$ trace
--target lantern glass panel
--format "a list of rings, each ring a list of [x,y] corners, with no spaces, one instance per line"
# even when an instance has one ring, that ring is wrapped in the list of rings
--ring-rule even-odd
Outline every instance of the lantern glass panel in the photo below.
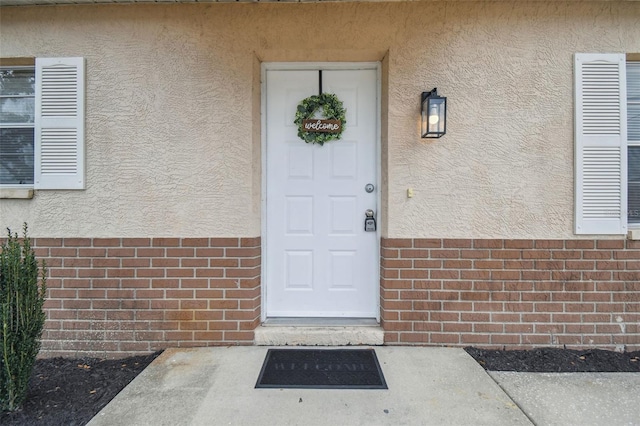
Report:
[[[429,96],[423,101],[422,108],[422,137],[438,138],[444,135],[446,131],[446,98],[437,96]]]

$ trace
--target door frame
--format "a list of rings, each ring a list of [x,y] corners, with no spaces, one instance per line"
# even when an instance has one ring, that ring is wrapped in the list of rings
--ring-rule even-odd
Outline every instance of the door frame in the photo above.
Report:
[[[261,246],[261,323],[267,319],[266,305],[267,297],[267,285],[266,281],[269,255],[266,244],[268,239],[266,199],[267,189],[267,171],[268,161],[266,154],[267,117],[266,110],[266,99],[268,95],[266,85],[266,72],[274,70],[347,70],[370,69],[376,70],[376,119],[375,140],[376,152],[375,156],[376,182],[376,217],[378,225],[376,231],[377,253],[375,265],[376,271],[380,271],[380,245],[382,216],[381,199],[382,170],[381,135],[381,62],[261,62],[261,95],[260,99],[261,107]],[[380,323],[380,297],[377,297],[376,310],[376,321]],[[378,278],[378,291],[380,287],[380,282]]]

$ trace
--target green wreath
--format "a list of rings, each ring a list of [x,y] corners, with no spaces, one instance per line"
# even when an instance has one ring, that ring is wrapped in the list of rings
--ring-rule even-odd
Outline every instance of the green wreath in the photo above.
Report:
[[[294,123],[298,128],[298,136],[307,143],[323,145],[326,141],[336,140],[340,139],[345,127],[346,121],[345,117],[346,111],[342,103],[335,94],[323,93],[320,96],[316,95],[303,99],[297,107]],[[318,132],[308,131],[303,128],[303,121],[307,119],[312,119],[318,108],[322,108],[322,112],[325,119],[339,120],[341,124],[339,131],[335,133]]]

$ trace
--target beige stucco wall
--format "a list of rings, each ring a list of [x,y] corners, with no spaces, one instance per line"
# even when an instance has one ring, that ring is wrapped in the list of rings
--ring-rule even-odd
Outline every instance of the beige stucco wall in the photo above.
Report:
[[[640,2],[455,2],[121,5],[37,7],[3,7],[0,19],[1,56],[85,56],[87,63],[87,189],[83,191],[39,191],[33,200],[0,200],[0,225],[16,228],[27,220],[34,236],[254,236],[261,235],[260,76],[260,61],[383,61],[383,104],[384,235],[392,237],[428,237],[573,238],[573,167],[572,68],[574,52],[640,52]],[[448,133],[444,138],[428,142],[418,137],[419,92],[436,87],[449,101]],[[416,196],[407,199],[406,188],[413,188]]]

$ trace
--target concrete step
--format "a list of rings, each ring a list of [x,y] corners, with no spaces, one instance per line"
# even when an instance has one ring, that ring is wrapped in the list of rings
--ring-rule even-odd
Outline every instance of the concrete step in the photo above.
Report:
[[[255,344],[263,346],[298,346],[302,345],[309,346],[335,346],[358,345],[384,345],[384,332],[381,326],[373,325],[279,325],[261,325],[255,331]]]

